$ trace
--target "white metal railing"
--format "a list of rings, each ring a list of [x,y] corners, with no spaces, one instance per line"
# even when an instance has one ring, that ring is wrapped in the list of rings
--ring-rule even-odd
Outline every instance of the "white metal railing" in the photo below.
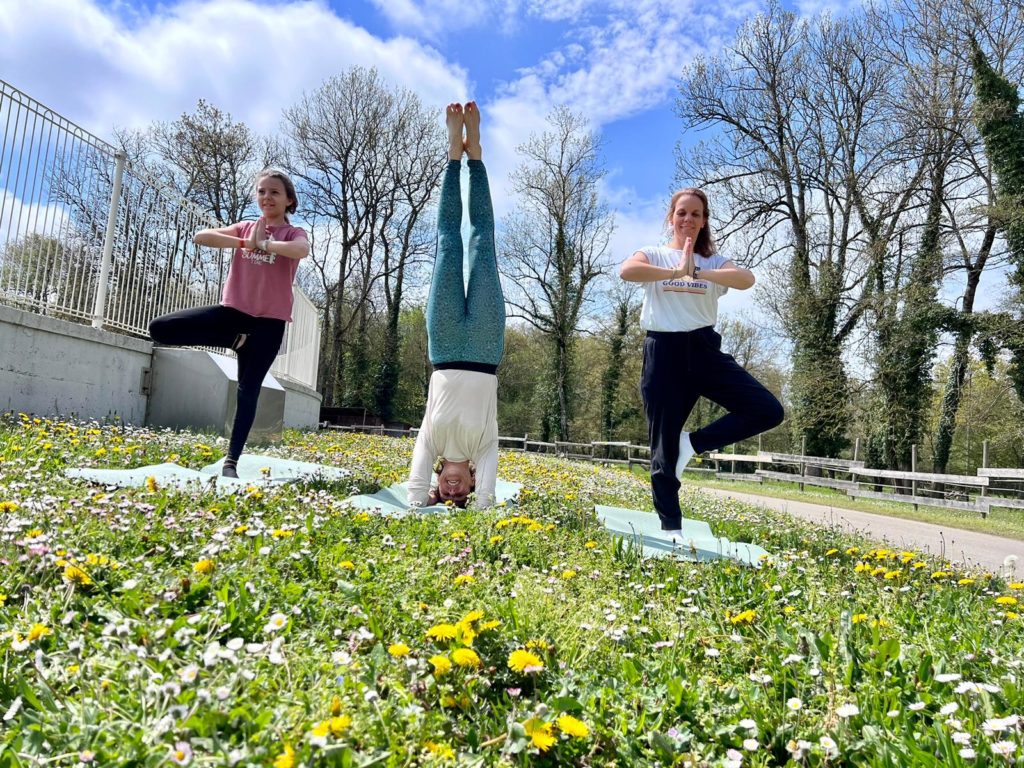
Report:
[[[221,224],[172,189],[129,163],[119,150],[0,80],[0,304],[145,338],[150,320],[163,313],[218,302],[227,272],[227,251],[201,248],[190,241],[194,231]],[[293,320],[272,370],[315,389],[319,356],[319,317],[314,305],[296,288]]]

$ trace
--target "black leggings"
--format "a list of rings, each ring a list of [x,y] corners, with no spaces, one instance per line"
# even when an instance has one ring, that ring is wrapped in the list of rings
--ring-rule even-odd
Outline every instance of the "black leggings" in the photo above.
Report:
[[[690,443],[696,453],[719,449],[775,427],[783,421],[784,411],[777,398],[736,362],[732,356],[720,351],[721,336],[710,326],[687,332],[647,332],[644,344],[644,356],[641,388],[650,434],[652,496],[664,530],[680,529],[682,516],[678,494],[680,483],[675,474],[683,426],[699,397],[703,396],[726,409],[728,413],[711,423],[690,433]]]
[[[240,457],[255,418],[258,400],[263,380],[279,351],[285,330],[285,321],[273,318],[259,318],[220,304],[170,313],[152,320],[149,327],[150,337],[157,343],[170,346],[194,346],[235,347],[240,335],[246,334],[244,344],[236,349],[238,373],[236,409],[227,458],[236,460]]]

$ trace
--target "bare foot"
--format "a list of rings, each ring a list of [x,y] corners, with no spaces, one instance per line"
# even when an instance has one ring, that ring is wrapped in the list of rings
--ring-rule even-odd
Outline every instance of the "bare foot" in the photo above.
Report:
[[[482,149],[480,141],[480,113],[475,101],[471,101],[465,104],[464,117],[466,139],[463,147],[470,159],[482,160]]]
[[[449,156],[450,160],[460,160],[464,151],[463,142],[464,120],[462,104],[456,103],[450,103],[446,109],[446,121],[449,143]]]

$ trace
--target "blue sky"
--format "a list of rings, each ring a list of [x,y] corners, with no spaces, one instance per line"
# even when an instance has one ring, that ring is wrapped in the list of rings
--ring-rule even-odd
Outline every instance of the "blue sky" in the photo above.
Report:
[[[508,188],[508,173],[518,164],[515,147],[543,128],[545,115],[560,102],[585,115],[603,139],[607,177],[603,192],[615,211],[617,228],[609,257],[613,263],[659,238],[666,200],[674,179],[674,148],[682,133],[674,111],[676,77],[693,57],[727,42],[744,19],[761,9],[760,0],[354,0],[311,1],[217,0],[5,0],[0,22],[0,77],[92,132],[109,139],[114,126],[143,127],[157,120],[174,120],[204,98],[260,132],[274,132],[282,110],[329,77],[356,65],[376,67],[386,79],[416,92],[439,112],[446,101],[474,98],[481,104],[485,150],[498,214],[508,213],[514,202]],[[722,303],[725,312],[752,305],[754,292],[731,292]],[[824,5],[811,0],[792,6],[805,13],[820,11]]]

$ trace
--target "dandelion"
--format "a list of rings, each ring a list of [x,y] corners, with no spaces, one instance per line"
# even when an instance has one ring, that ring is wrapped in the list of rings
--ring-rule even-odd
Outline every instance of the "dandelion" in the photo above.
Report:
[[[341,713],[342,705],[342,701],[338,695],[334,695],[331,700],[329,708],[330,714],[333,716],[337,716]]]
[[[488,631],[489,630],[494,629],[500,626],[502,622],[497,619],[493,619],[481,623],[478,628],[480,632]]]
[[[424,748],[433,756],[441,760],[447,761],[455,759],[455,753],[452,747],[446,744],[428,741],[424,743]]]
[[[740,624],[752,624],[756,617],[756,613],[753,609],[749,609],[730,617],[727,612],[727,617],[731,623],[735,625]]]
[[[524,673],[538,672],[544,669],[544,665],[541,659],[533,653],[524,649],[517,649],[510,654],[508,658],[508,664],[509,668],[517,672]]]
[[[571,580],[577,576],[577,572],[574,570],[564,570],[561,575],[562,580]]]
[[[598,545],[596,541],[590,540],[586,542],[585,541],[584,547],[587,549],[595,549]]]
[[[264,633],[274,633],[286,627],[288,623],[288,617],[284,614],[279,612],[272,614],[264,628]]]
[[[1010,596],[1001,596],[995,599],[996,604],[1001,605],[1010,606],[1014,606],[1018,604],[1018,600],[1014,597]]]
[[[478,621],[485,615],[483,611],[478,609],[475,609],[466,614],[462,619],[460,623],[467,624]]]
[[[833,548],[828,550],[825,554],[826,557],[831,557],[836,555],[839,553],[839,549]]]
[[[958,585],[963,586],[967,586],[971,585],[975,583],[975,578],[961,578],[957,583]]]
[[[158,485],[156,480],[154,476],[147,476],[145,482],[145,486],[148,492],[154,493],[158,491]]]
[[[475,582],[475,577],[470,574],[459,574],[454,580],[455,585],[459,586]]]
[[[427,630],[427,636],[432,639],[437,640],[454,640],[457,636],[458,630],[456,626],[452,624],[443,623],[434,626]]]
[[[524,727],[526,734],[530,737],[532,745],[538,748],[542,753],[547,751],[557,741],[551,732],[552,728],[551,724],[544,722],[538,718],[531,718],[524,723]]]
[[[288,744],[284,744],[284,751],[273,761],[273,768],[294,768],[295,762],[295,754],[293,748]]]
[[[68,564],[64,566],[63,575],[63,579],[70,584],[82,586],[87,586],[92,584],[93,580],[85,570],[73,564]]]
[[[951,574],[945,571],[938,570],[932,573],[930,578],[937,580],[941,579],[948,578]]]
[[[868,614],[864,613],[854,614],[851,618],[852,624],[858,624],[868,619],[869,618]]]
[[[478,654],[473,650],[469,648],[459,648],[452,652],[451,657],[452,661],[457,665],[461,667],[476,668],[480,667],[482,663]]]
[[[446,657],[441,655],[435,655],[430,657],[429,662],[434,666],[434,676],[440,676],[451,670],[452,665],[451,661]]]
[[[395,658],[401,658],[409,655],[411,650],[408,645],[402,642],[392,644],[388,648],[388,653]]]
[[[489,542],[491,545],[495,545],[499,543],[504,540],[503,536],[499,534],[495,534],[489,538]]]
[[[345,560],[339,563],[339,567],[345,570],[351,571],[355,569],[355,564],[351,561]]]
[[[558,730],[570,737],[582,739],[587,737],[590,733],[589,728],[584,722],[570,715],[565,714],[557,718],[556,723]]]
[[[193,564],[193,570],[197,573],[203,575],[208,575],[214,572],[216,567],[214,561],[211,559],[202,559]]]
[[[0,513],[8,513],[16,511],[20,507],[17,503],[13,501],[4,501],[0,503]]]
[[[31,643],[39,639],[53,634],[52,630],[44,624],[36,623],[30,629],[27,638],[27,642]]]

